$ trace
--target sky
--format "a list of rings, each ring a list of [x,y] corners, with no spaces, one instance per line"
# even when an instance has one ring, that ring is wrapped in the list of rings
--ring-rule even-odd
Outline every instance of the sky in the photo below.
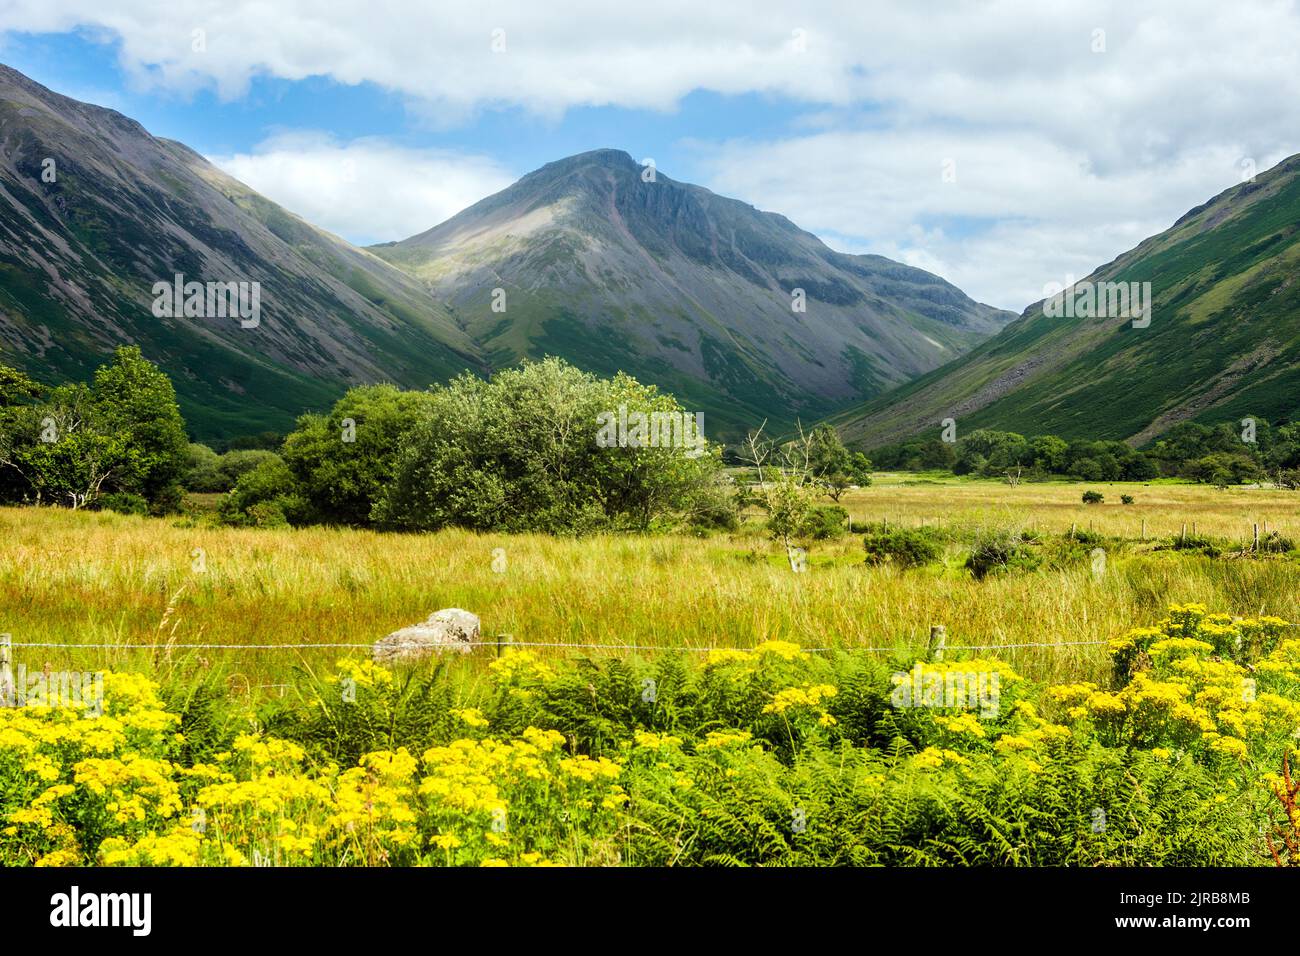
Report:
[[[568,0],[561,7],[529,0],[364,0],[0,0],[0,61],[60,93],[121,111],[158,135],[181,141],[289,210],[360,245],[398,239],[423,231],[544,163],[593,148],[616,147],[672,176],[783,214],[840,251],[883,255],[938,273],[978,300],[1017,311],[1169,226],[1189,208],[1300,151],[1300,10],[1293,0],[1098,2],[1043,0],[789,3],[766,0],[658,0],[653,4]]]

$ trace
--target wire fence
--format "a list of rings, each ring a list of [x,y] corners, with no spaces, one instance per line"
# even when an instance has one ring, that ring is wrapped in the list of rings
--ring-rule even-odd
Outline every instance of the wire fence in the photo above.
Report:
[[[342,649],[375,650],[376,643],[231,644],[188,643],[145,644],[50,642],[4,642],[14,648],[171,651],[196,650],[267,651],[332,650]],[[747,650],[735,645],[696,646],[692,645],[652,645],[516,641],[503,634],[504,640],[459,642],[444,644],[421,642],[392,643],[380,645],[386,651],[414,649],[437,650],[459,650],[463,648],[531,648],[665,652],[674,651],[706,653],[723,650]],[[968,650],[1004,650],[1026,648],[1056,648],[1105,645],[1107,640],[1090,641],[1042,642],[972,645],[959,644],[942,646],[945,652]],[[864,646],[848,644],[836,647],[800,647],[802,651],[813,653],[840,651],[887,652],[909,649],[907,641],[887,646]]]

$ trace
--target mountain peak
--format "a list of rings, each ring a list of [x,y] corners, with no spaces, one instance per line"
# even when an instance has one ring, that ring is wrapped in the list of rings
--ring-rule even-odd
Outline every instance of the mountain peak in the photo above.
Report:
[[[579,153],[548,163],[526,175],[519,181],[518,185],[539,181],[547,181],[581,171],[594,169],[610,171],[616,173],[638,173],[641,166],[627,151],[611,148],[600,148]]]
[[[371,251],[429,284],[498,365],[545,354],[562,355],[592,370],[612,373],[621,370],[668,388],[712,417],[726,438],[743,434],[744,425],[764,420],[791,426],[796,417],[813,418],[920,374],[954,357],[1000,327],[1011,316],[978,304],[936,276],[881,258],[839,254],[783,217],[657,173],[651,178],[628,152],[605,147],[551,162],[428,231]]]
[[[542,168],[549,166],[564,166],[597,165],[616,168],[623,167],[636,167],[640,166],[627,151],[614,148],[599,148],[581,152],[553,162]]]

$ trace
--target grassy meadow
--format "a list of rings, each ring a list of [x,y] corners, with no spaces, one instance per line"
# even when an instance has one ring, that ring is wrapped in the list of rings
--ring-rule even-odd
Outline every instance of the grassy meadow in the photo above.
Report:
[[[1195,602],[1230,613],[1300,619],[1300,563],[1286,555],[1211,558],[1167,549],[1184,524],[1233,548],[1248,542],[1252,523],[1288,534],[1300,531],[1295,494],[1268,489],[1221,489],[1185,484],[1006,484],[883,474],[872,487],[848,492],[841,502],[855,523],[943,526],[956,535],[939,566],[904,571],[865,564],[859,534],[812,544],[807,573],[797,574],[754,519],[733,535],[565,538],[542,535],[482,535],[456,531],[411,536],[345,529],[260,530],[218,527],[200,519],[157,519],[57,509],[0,509],[0,626],[16,643],[114,644],[106,650],[15,647],[15,658],[33,666],[146,669],[165,662],[223,669],[273,693],[296,663],[326,664],[347,651],[181,650],[178,645],[367,644],[442,607],[463,607],[481,616],[485,642],[507,633],[517,642],[581,646],[538,649],[541,654],[610,653],[609,648],[750,647],[764,640],[789,640],[807,647],[923,648],[932,623],[947,625],[950,645],[1059,644],[1104,640],[1159,617],[1170,603]],[[1107,535],[1108,569],[1098,578],[1088,564],[974,580],[963,567],[962,536],[997,527],[1060,535],[1074,526]],[[1003,650],[998,655],[1039,680],[1093,679],[1108,667],[1104,649],[1093,645]],[[1082,505],[1086,486],[1104,492],[1105,504]],[[1121,492],[1135,497],[1132,506],[1118,504]]]
[[[1287,533],[1293,492],[1180,485],[1102,486],[1107,502],[1083,507],[1080,484],[1023,485],[885,474],[842,500],[859,531],[808,542],[807,569],[799,574],[753,516],[735,534],[568,537],[443,532],[418,536],[323,528],[273,530],[220,527],[198,510],[173,520],[47,508],[0,509],[0,623],[30,689],[33,675],[100,672],[99,700],[0,709],[0,865],[377,866],[1290,865],[1300,861],[1300,838],[1286,814],[1290,767],[1300,760],[1300,645],[1289,622],[1300,620],[1300,556],[1288,542],[1256,554],[1240,547],[1255,520]],[[377,638],[450,605],[480,614],[485,645],[473,654],[390,668],[372,663],[366,650]],[[876,542],[891,528],[926,525],[927,561],[867,563],[864,534]],[[965,559],[1000,539],[1035,554],[976,580]],[[931,624],[948,627],[948,651],[938,660],[924,651]],[[1185,519],[1205,540],[1173,548]],[[557,645],[496,649],[498,633],[528,645]]]

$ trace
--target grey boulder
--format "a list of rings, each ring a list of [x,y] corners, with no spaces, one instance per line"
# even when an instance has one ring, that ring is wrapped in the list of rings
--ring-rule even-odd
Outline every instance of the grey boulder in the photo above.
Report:
[[[400,629],[382,638],[373,645],[372,655],[377,664],[419,659],[444,650],[468,654],[480,639],[480,622],[479,617],[458,607],[438,610],[422,623]]]

